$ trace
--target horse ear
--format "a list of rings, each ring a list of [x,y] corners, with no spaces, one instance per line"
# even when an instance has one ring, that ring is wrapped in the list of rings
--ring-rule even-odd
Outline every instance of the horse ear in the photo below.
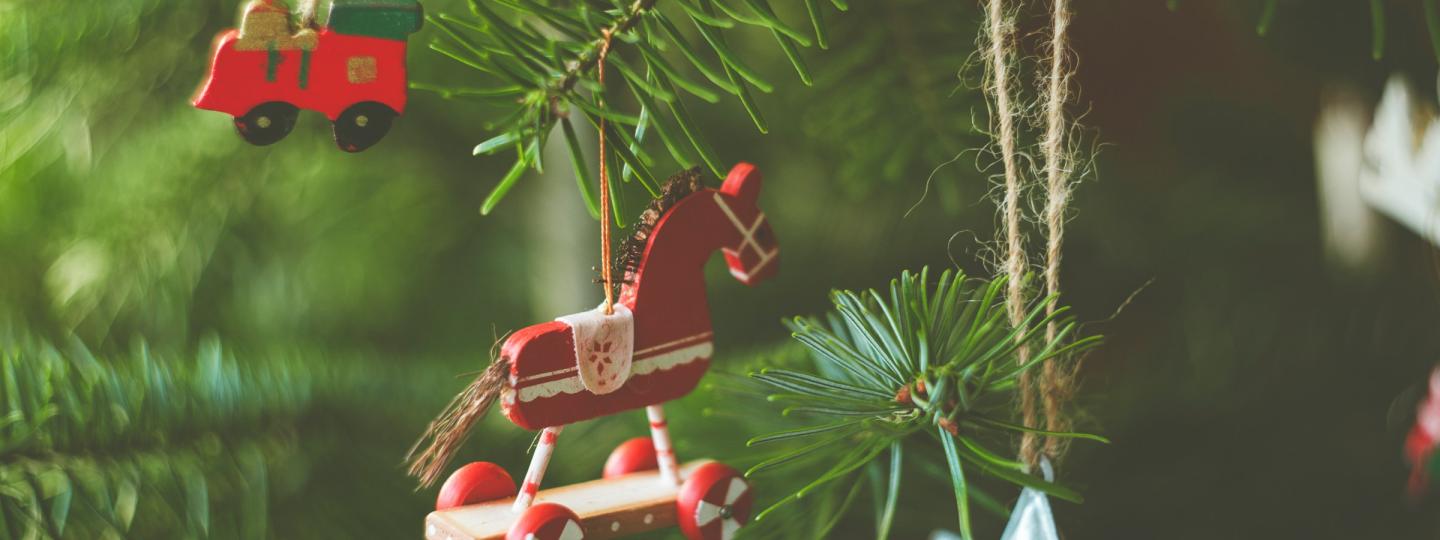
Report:
[[[727,176],[721,188],[722,192],[754,204],[758,199],[762,185],[762,175],[754,165],[742,162],[734,166]]]

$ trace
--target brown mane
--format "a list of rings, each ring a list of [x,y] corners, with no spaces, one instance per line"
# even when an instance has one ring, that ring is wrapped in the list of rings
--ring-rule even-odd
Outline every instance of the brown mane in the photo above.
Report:
[[[637,270],[652,232],[659,219],[677,203],[702,188],[701,170],[698,166],[678,173],[666,180],[661,187],[659,196],[652,200],[646,209],[632,226],[633,231],[625,240],[620,248],[616,266],[622,282],[629,283],[633,281],[634,274]]]

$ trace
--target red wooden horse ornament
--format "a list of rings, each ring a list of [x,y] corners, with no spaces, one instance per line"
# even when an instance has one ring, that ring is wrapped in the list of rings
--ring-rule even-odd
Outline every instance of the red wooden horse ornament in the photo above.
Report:
[[[518,427],[543,430],[530,467],[519,489],[504,470],[487,463],[473,463],[459,470],[444,484],[436,511],[427,520],[427,536],[434,538],[586,538],[618,536],[675,524],[691,539],[728,538],[750,518],[750,487],[736,471],[715,461],[677,465],[660,405],[690,393],[708,369],[713,349],[703,270],[712,253],[721,251],[734,278],[747,285],[757,284],[777,273],[779,248],[766,217],[758,206],[762,175],[750,163],[734,166],[719,190],[699,187],[698,172],[685,173],[667,183],[661,198],[648,210],[625,249],[624,280],[613,316],[597,310],[527,327],[512,334],[503,344],[496,365],[508,371],[492,373],[504,414]],[[543,491],[538,488],[563,425],[642,407],[646,408],[653,436],[621,444],[606,464],[603,480]],[[484,411],[470,411],[468,416],[439,424],[464,428]],[[484,390],[465,398],[488,407]]]

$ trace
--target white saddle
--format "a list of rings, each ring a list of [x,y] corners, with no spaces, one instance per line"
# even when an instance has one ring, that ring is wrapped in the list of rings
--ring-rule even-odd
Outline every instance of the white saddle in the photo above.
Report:
[[[575,347],[576,364],[580,381],[587,390],[598,395],[610,393],[621,388],[631,375],[634,346],[634,333],[633,314],[625,305],[613,304],[613,313],[606,316],[603,305],[591,310],[556,318],[570,327]]]

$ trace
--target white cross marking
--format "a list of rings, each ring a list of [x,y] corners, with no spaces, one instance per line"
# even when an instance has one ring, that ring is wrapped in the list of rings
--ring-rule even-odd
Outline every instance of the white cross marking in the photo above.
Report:
[[[747,247],[752,248],[761,256],[759,262],[753,267],[737,273],[743,279],[747,279],[766,265],[778,254],[779,248],[767,251],[763,250],[754,237],[755,233],[765,221],[765,216],[763,212],[759,212],[751,225],[746,226],[725,202],[720,194],[716,193],[714,197],[718,206],[741,234],[743,239],[740,245],[733,249],[723,247],[724,251],[738,258]]]

